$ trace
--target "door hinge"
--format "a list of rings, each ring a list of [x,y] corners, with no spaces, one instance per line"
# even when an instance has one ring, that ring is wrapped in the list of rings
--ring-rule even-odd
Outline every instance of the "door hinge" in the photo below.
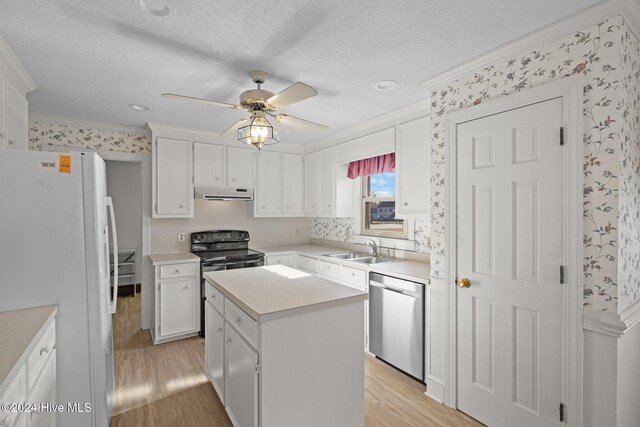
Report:
[[[162,285],[158,284],[158,292],[162,291],[161,290],[161,286]]]
[[[564,144],[564,127],[560,127],[560,145],[563,146]]]
[[[255,373],[258,374],[260,373],[260,365],[258,362],[255,366]]]
[[[565,282],[565,270],[564,266],[560,266],[560,284],[564,284]]]
[[[564,422],[566,417],[565,412],[565,405],[562,403],[560,403],[559,408],[559,418],[560,422]]]

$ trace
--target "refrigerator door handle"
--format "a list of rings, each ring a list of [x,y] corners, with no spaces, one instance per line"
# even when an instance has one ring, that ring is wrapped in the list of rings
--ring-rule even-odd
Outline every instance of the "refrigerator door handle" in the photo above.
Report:
[[[113,205],[112,198],[107,196],[106,198],[106,205],[109,211],[113,248],[114,269],[113,276],[113,294],[112,299],[110,303],[110,310],[111,314],[115,314],[117,306],[118,286],[118,248],[116,227],[114,211]]]

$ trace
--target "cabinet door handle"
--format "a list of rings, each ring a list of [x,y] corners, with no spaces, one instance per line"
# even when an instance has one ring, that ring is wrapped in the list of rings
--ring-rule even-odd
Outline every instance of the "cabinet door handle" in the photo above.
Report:
[[[229,336],[226,341],[227,343],[231,344],[231,339]]]
[[[403,204],[404,206],[408,206],[408,202],[404,202]]]
[[[15,144],[15,140],[11,139],[10,140],[9,138],[8,143],[10,146],[14,146]]]
[[[0,138],[4,139],[6,134],[4,132],[0,132]]]
[[[183,207],[182,203],[181,205],[180,203],[179,208],[182,209]]]
[[[50,350],[48,345],[43,347],[40,350],[40,355],[47,353],[49,353]]]
[[[215,181],[218,181],[220,179],[217,177],[215,177]]]
[[[215,300],[216,300],[216,294],[212,294],[212,299]]]
[[[179,268],[178,270],[177,268],[175,271],[175,274],[179,274],[180,272]]]
[[[183,288],[183,290],[188,290],[189,288],[188,284],[187,286],[186,284]]]
[[[222,329],[223,331],[222,327],[219,327],[217,330],[218,333],[222,333]]]
[[[237,318],[235,321],[235,322],[239,327],[241,324],[241,318]]]

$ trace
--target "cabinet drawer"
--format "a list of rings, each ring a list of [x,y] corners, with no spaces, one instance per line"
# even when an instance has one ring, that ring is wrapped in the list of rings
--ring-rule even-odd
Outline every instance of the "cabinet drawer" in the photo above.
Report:
[[[27,360],[26,367],[29,389],[31,389],[36,381],[44,365],[54,348],[55,344],[55,318],[49,326],[32,351]]]
[[[257,335],[257,322],[242,310],[229,300],[225,298],[225,316],[228,322],[243,335],[252,346],[256,347]]]
[[[319,265],[319,274],[327,277],[333,279],[340,279],[340,264],[329,262],[324,260],[320,260]]]
[[[298,255],[298,260],[297,264],[298,268],[314,273],[318,273],[318,260],[313,258],[302,255]]]
[[[23,365],[5,393],[0,399],[0,403],[23,403],[26,399],[26,377],[25,366]],[[19,412],[0,412],[0,425],[7,426],[11,426],[21,413]]]
[[[294,267],[293,260],[293,255],[289,254],[290,255],[271,255],[266,257],[266,265],[283,265],[291,267]]]
[[[342,265],[342,267],[340,279],[341,279],[341,282],[349,285],[353,285],[359,289],[364,291],[366,289],[367,271]]]
[[[161,266],[160,271],[160,278],[164,279],[176,277],[195,276],[197,273],[197,263],[185,263],[183,264],[178,264]]]
[[[211,284],[207,283],[205,289],[205,294],[206,298],[220,313],[224,313],[224,304],[225,298],[223,294]]]

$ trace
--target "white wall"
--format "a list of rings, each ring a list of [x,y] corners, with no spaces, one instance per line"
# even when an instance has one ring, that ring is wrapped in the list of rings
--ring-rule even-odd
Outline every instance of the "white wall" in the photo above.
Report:
[[[221,229],[244,230],[249,231],[251,239],[250,247],[308,243],[310,236],[310,218],[252,218],[246,213],[251,203],[239,201],[213,201],[195,200],[195,214],[193,219],[151,219],[151,253],[162,253],[189,252],[190,232]],[[181,232],[186,233],[186,238],[184,242],[178,242],[177,235]]]
[[[114,203],[119,249],[135,249],[137,254],[136,269],[136,283],[141,283],[141,271],[142,237],[142,178],[141,163],[135,162],[116,161],[106,160],[107,170],[107,190]]]

